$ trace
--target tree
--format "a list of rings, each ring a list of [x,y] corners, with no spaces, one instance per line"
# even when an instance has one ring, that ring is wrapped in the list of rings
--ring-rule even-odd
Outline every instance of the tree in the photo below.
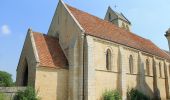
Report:
[[[12,75],[6,72],[2,71],[0,71],[0,87],[9,87],[13,85]]]

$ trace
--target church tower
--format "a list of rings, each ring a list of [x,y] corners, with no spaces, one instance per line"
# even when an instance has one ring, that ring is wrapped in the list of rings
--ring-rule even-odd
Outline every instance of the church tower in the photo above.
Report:
[[[169,52],[170,50],[170,27],[166,32],[165,37],[167,38],[169,46]]]
[[[105,20],[106,20],[118,26],[119,27],[123,28],[129,31],[131,30],[131,22],[121,13],[119,13],[115,11],[114,12],[110,6],[109,5],[107,12],[105,16]]]

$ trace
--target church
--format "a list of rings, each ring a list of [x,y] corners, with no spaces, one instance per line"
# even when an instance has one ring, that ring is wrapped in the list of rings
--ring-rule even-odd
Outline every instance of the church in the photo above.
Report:
[[[111,7],[108,7],[104,20],[83,11],[77,9],[66,4],[61,0],[59,2],[54,15],[47,34],[45,34],[28,29],[27,34],[17,68],[16,86],[25,86],[32,85],[38,92],[38,96],[43,100],[102,100],[102,94],[107,90],[119,90],[123,100],[127,100],[127,93],[128,89],[134,88],[153,98],[159,97],[163,100],[170,99],[170,53],[157,47],[153,42],[137,35],[131,32],[132,23],[121,13],[114,12]],[[166,32],[165,36],[170,44],[170,29]]]

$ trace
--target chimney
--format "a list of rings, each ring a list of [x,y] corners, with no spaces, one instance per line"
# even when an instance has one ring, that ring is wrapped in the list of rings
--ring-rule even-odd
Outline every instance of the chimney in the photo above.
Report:
[[[170,27],[166,32],[165,37],[167,38],[169,46],[169,52],[170,50]]]

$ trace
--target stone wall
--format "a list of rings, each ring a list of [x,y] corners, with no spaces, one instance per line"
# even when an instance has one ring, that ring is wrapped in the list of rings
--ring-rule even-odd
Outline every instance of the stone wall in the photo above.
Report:
[[[95,85],[96,89],[95,87],[96,96],[96,100],[101,100],[102,96],[103,93],[107,90],[114,89],[112,90],[117,89],[119,88],[117,88],[118,86],[118,81],[119,83],[118,78],[118,76],[119,74],[115,72],[100,70],[96,70],[95,75],[96,73],[95,78],[95,83],[96,83]]]
[[[161,99],[165,100],[169,95],[169,76],[170,78],[169,69],[169,62],[164,59],[148,53],[137,50],[136,49],[125,46],[108,41],[94,37],[93,38],[94,42],[93,51],[95,70],[96,70],[95,75],[96,88],[95,93],[96,91],[96,98],[97,100],[101,97],[104,90],[109,89],[118,89],[122,95],[123,99],[127,98],[126,97],[126,93],[129,88],[134,88],[138,89],[151,97],[154,97],[154,94],[157,93],[157,95],[160,95]],[[111,54],[111,70],[108,71],[106,68],[106,49],[110,49],[112,53]],[[129,58],[131,54],[133,58],[133,73],[130,73],[129,64]],[[149,76],[147,73],[147,69],[146,62],[147,58],[149,62]],[[160,72],[162,73],[162,77],[160,77]],[[159,65],[161,65],[161,68],[159,68]],[[118,49],[121,48],[121,50]],[[153,69],[155,68],[156,70]]]
[[[41,67],[37,67],[36,72],[36,76],[35,87],[38,92],[38,96],[42,99],[40,100],[68,100],[68,70],[66,69],[59,69],[49,68]]]
[[[36,71],[35,69],[39,61],[37,59],[39,58],[35,55],[37,55],[35,48],[35,45],[33,36],[31,31],[29,29],[25,40],[24,47],[23,47],[19,62],[18,67],[17,65],[17,70],[16,85],[19,86],[23,86],[23,81],[25,77],[25,75],[24,75],[26,70],[26,66],[28,69],[28,80],[27,85],[30,85],[34,87],[35,83],[35,71]]]
[[[75,18],[68,9],[66,5],[64,4],[62,0],[59,0],[58,6],[57,7],[53,18],[49,29],[48,31],[48,35],[52,36],[57,37],[59,38],[59,42],[62,49],[69,63],[68,82],[68,91],[69,89],[68,98],[70,100],[81,100],[83,97],[83,63],[82,59],[83,55],[82,51],[83,45],[82,43],[83,39],[81,32],[82,33],[84,32],[82,28]]]
[[[6,95],[8,100],[13,100],[13,99],[15,95],[18,91],[23,91],[27,88],[25,87],[0,87],[0,92],[5,94]]]

